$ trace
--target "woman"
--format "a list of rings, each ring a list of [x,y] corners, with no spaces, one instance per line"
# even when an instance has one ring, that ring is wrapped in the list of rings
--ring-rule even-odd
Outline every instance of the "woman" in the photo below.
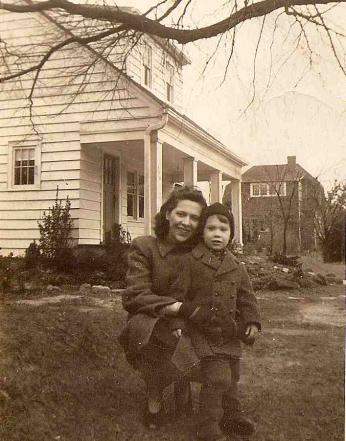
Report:
[[[199,222],[203,212],[206,208],[206,201],[200,191],[186,187],[173,191],[155,218],[155,230],[156,237],[148,236],[139,237],[133,240],[129,253],[128,259],[129,267],[127,275],[127,288],[123,297],[123,307],[129,314],[129,318],[120,340],[129,361],[134,367],[140,371],[147,387],[147,398],[146,425],[154,430],[160,423],[162,412],[162,390],[169,384],[179,378],[179,372],[171,361],[181,334],[181,319],[174,318],[181,304],[168,295],[170,288],[181,272],[184,259],[198,240]]]

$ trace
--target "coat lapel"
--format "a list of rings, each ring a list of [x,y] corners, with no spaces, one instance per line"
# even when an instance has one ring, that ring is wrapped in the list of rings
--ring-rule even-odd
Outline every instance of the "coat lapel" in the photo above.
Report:
[[[157,245],[159,252],[162,257],[164,257],[169,253],[172,251],[175,246],[174,244],[169,242],[165,240],[157,240]]]
[[[203,243],[199,243],[192,251],[193,256],[198,259],[204,264],[216,270],[218,275],[224,274],[234,270],[238,268],[239,263],[233,256],[230,251],[227,250],[226,254],[221,264],[218,258],[211,253],[209,249]]]
[[[234,270],[237,269],[239,264],[237,260],[232,256],[231,252],[227,250],[227,252],[217,272],[218,275],[224,274]]]

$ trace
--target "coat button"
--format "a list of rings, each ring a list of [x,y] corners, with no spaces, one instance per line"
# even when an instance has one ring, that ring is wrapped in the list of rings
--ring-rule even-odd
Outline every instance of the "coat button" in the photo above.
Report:
[[[219,296],[219,293],[217,292],[215,292],[215,296]]]

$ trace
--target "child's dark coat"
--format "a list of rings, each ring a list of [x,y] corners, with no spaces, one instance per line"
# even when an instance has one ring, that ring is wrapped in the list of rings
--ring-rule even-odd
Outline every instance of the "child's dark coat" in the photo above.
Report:
[[[260,328],[260,315],[256,299],[244,264],[240,263],[227,249],[221,264],[219,259],[202,243],[195,247],[187,258],[183,272],[177,281],[175,297],[180,300],[189,299],[201,305],[211,304],[216,314],[229,314],[235,320],[239,327],[254,323]],[[220,338],[209,338],[195,326],[191,324],[187,329],[198,357],[212,356],[218,354],[226,354],[238,359],[241,355],[240,331],[232,338],[224,339],[220,333]]]

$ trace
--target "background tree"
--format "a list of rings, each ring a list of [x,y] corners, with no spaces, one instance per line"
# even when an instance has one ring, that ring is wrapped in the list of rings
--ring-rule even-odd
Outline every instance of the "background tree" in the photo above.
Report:
[[[342,261],[345,257],[345,231],[346,209],[346,183],[335,182],[331,190],[327,192],[326,196],[314,193],[312,196],[312,201],[316,206],[315,229],[322,248],[323,258],[325,262],[338,261]]]
[[[291,171],[288,165],[283,166],[275,165],[275,167],[267,168],[265,172],[267,178],[265,182],[269,185],[269,193],[274,194],[278,203],[276,217],[281,221],[282,229],[281,233],[282,237],[282,255],[287,256],[287,237],[289,228],[292,224],[295,205],[299,204],[301,180],[303,177],[303,173],[298,167]]]

